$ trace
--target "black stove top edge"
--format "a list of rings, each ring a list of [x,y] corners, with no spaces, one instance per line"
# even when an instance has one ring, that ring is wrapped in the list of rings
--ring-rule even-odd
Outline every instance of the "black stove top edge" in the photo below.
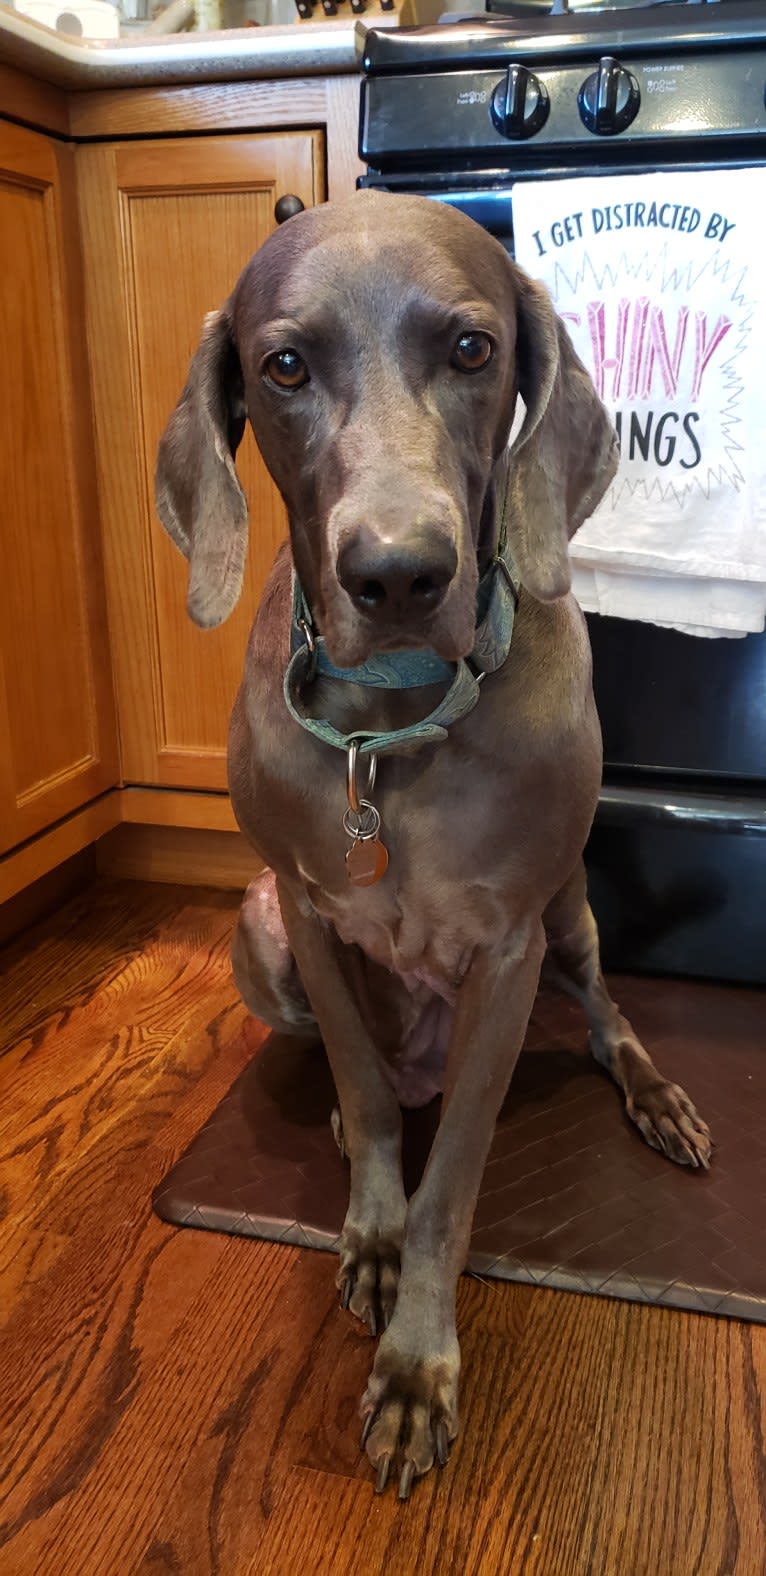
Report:
[[[746,47],[766,43],[766,9],[761,0],[728,0],[716,5],[667,4],[615,11],[589,11],[546,16],[543,26],[538,12],[525,17],[478,16],[427,27],[367,32],[362,58],[363,68],[368,73],[416,71],[435,68],[451,69],[508,63],[509,59],[535,56],[540,62],[589,56],[603,47],[627,57],[646,53]]]
[[[677,173],[708,168],[719,171],[763,167],[764,149],[756,138],[743,136],[740,140],[732,138],[725,149],[716,149],[715,159],[700,158],[699,138],[691,138],[672,142],[668,157],[658,160],[656,149],[650,146],[620,150],[610,147],[609,154],[584,162],[582,147],[575,144],[499,164],[492,164],[484,157],[445,158],[443,154],[397,153],[390,159],[378,156],[367,162],[367,172],[357,180],[359,186],[378,186],[388,190],[425,191],[432,195],[462,195],[466,194],[507,196],[513,182],[528,180],[567,180],[577,176],[607,176],[622,172],[632,174]]]

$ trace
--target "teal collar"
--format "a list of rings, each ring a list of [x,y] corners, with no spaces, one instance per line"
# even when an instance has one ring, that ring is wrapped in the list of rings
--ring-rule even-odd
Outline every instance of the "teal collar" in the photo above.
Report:
[[[297,577],[294,573],[291,627],[291,656],[284,679],[284,695],[288,711],[295,721],[321,741],[347,752],[355,743],[360,754],[403,753],[423,744],[445,740],[449,726],[470,712],[479,700],[481,679],[502,667],[509,653],[521,584],[503,533],[497,551],[481,577],[477,595],[477,623],[475,644],[469,657],[448,663],[431,650],[394,652],[375,656],[359,667],[340,670],[329,660],[323,638],[315,633],[311,612]],[[379,733],[358,729],[344,735],[326,719],[310,717],[302,707],[301,692],[319,675],[357,684],[394,689],[408,689],[451,679],[450,687],[436,708],[421,721],[404,728]]]

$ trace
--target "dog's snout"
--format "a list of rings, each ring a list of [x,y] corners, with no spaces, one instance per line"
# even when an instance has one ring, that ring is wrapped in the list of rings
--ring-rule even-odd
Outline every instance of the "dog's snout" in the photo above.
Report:
[[[411,623],[438,607],[457,570],[457,555],[454,543],[444,535],[427,532],[405,544],[385,544],[361,528],[351,535],[340,551],[338,558],[338,578],[357,608],[368,616]]]

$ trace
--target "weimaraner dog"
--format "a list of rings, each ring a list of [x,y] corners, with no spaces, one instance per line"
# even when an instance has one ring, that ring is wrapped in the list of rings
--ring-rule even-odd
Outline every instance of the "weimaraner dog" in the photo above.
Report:
[[[361,1409],[364,1442],[381,1490],[393,1469],[402,1499],[437,1458],[443,1466],[458,1429],[459,1354],[454,1303],[493,1127],[522,1045],[543,965],[585,1008],[594,1055],[624,1092],[628,1113],[649,1143],[683,1165],[708,1166],[711,1135],[683,1090],[663,1077],[606,991],[581,860],[600,784],[601,749],[585,623],[569,591],[568,539],[603,496],[618,463],[613,428],[548,297],[473,220],[425,197],[365,193],[291,217],[253,256],[223,308],[208,317],[182,394],[161,441],[157,482],[159,516],[189,562],[188,610],[199,626],[218,625],[238,601],[246,548],[247,508],[233,465],[246,418],[288,510],[290,541],[279,553],[253,627],[229,739],[230,788],[238,822],[268,869],[246,892],[234,944],[234,975],[247,1006],[277,1031],[322,1036],[337,1087],[336,1136],[350,1159],[350,1191],[337,1279],[343,1305],[382,1334]],[[441,1090],[441,1117],[423,1179],[408,1202],[401,1170],[401,1106],[423,1104]],[[511,444],[509,436],[519,396],[525,413]]]

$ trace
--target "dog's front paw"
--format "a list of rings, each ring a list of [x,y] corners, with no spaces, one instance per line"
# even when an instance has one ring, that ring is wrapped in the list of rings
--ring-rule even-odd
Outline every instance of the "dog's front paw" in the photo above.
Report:
[[[428,1472],[437,1459],[442,1467],[447,1463],[450,1447],[458,1432],[458,1412],[457,1405],[460,1356],[457,1338],[453,1332],[433,1350],[403,1352],[393,1327],[381,1339],[373,1370],[360,1408],[364,1421],[361,1443],[376,1471],[376,1492],[383,1493],[393,1469],[399,1480],[398,1497],[404,1501],[409,1497],[414,1480]]]
[[[373,1338],[381,1329],[387,1329],[395,1310],[400,1274],[400,1259],[404,1228],[403,1214],[400,1222],[387,1226],[356,1227],[347,1222],[342,1233],[340,1248],[340,1265],[336,1279],[343,1309],[347,1308],[367,1325]]]
[[[708,1169],[710,1164],[712,1145],[710,1130],[683,1089],[679,1086],[660,1078],[627,1096],[627,1112],[651,1147],[659,1150],[679,1164]]]

